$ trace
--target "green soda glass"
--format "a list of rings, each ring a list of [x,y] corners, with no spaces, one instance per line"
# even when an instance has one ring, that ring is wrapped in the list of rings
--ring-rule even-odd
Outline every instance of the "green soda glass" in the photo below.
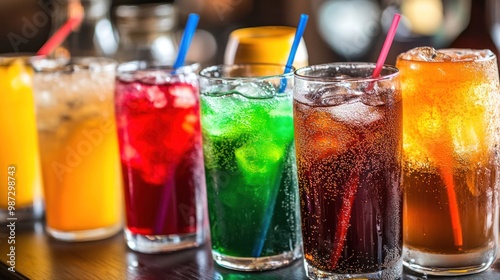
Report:
[[[302,256],[294,139],[292,112],[293,72],[283,74],[286,67],[272,64],[247,64],[245,65],[222,65],[205,68],[200,72],[201,118],[208,202],[208,208],[212,242],[212,256],[219,265],[227,268],[244,271],[269,270],[287,265]]]

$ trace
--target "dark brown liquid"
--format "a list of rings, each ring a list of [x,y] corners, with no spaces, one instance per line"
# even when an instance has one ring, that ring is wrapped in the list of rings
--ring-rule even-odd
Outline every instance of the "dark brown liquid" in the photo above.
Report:
[[[379,106],[360,105],[361,110],[355,109],[347,115],[341,108],[349,105],[322,107],[315,107],[294,101],[296,142],[303,239],[306,261],[313,266],[327,272],[340,273],[367,273],[382,270],[401,259],[402,237],[402,197],[400,164],[402,139],[401,102]],[[345,230],[345,235],[338,234]]]

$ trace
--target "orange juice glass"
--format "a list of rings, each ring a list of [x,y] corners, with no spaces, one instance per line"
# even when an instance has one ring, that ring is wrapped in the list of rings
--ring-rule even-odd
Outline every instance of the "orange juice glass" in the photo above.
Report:
[[[0,181],[3,187],[0,188],[0,222],[5,222],[9,220],[27,220],[40,217],[43,211],[41,195],[41,177],[33,95],[33,71],[28,62],[29,57],[0,57],[0,93],[1,97],[0,108],[0,154]]]
[[[234,30],[229,37],[224,56],[224,64],[268,63],[285,65],[287,61],[295,35],[296,28],[284,26],[262,26],[258,27],[253,27]],[[293,65],[296,69],[308,65],[308,55],[306,46],[303,38],[299,44]]]
[[[37,119],[46,204],[47,233],[57,239],[72,241],[79,241],[101,239],[115,234],[121,229],[122,221],[121,181],[113,104],[115,71],[116,64],[113,60],[94,58],[76,59],[70,64],[45,58],[34,62],[36,72],[34,84],[37,112]]]
[[[495,55],[487,50],[449,49],[437,51],[429,47],[422,47],[407,52],[398,56],[396,67],[400,69],[403,94],[404,197],[403,214],[404,264],[414,271],[432,275],[459,275],[476,273],[488,269],[496,258],[498,231],[498,157],[500,118],[500,106],[499,77]]]

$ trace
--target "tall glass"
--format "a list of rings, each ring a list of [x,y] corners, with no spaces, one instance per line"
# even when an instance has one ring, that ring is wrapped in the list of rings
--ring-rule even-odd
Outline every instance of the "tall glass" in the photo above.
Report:
[[[118,150],[113,105],[113,94],[116,63],[112,60],[96,58],[81,58],[71,62],[47,59],[34,60],[35,71],[34,83],[36,110],[46,206],[46,229],[48,234],[57,239],[69,241],[80,241],[102,239],[116,234],[121,228],[121,197],[120,192],[121,182],[119,174]]]
[[[401,169],[402,147],[402,110],[401,93],[397,68],[384,66],[380,78],[371,78],[375,65],[370,63],[333,63],[302,68],[295,72],[294,107],[294,118],[302,225],[302,230],[306,273],[310,279],[399,279],[402,275],[402,180]]]
[[[293,73],[284,74],[284,66],[266,64],[230,65],[213,66],[203,69],[200,74],[201,106],[203,146],[207,184],[207,192],[212,242],[212,256],[219,265],[233,269],[247,271],[272,269],[287,265],[301,256],[300,235],[300,228],[293,133],[292,106]]]
[[[176,250],[198,246],[205,242],[207,233],[206,221],[205,184],[199,113],[199,90],[196,72],[198,65],[185,66],[175,70],[168,66],[157,66],[143,62],[131,62],[120,65],[116,85],[116,117],[120,150],[126,207],[126,225],[125,234],[128,245],[131,249],[145,253],[153,253]]]
[[[436,51],[428,46],[411,50],[398,56],[397,65],[401,72],[401,79],[404,98],[404,192],[404,262],[409,268],[418,272],[434,275],[455,275],[476,273],[488,269],[495,259],[498,243],[498,153],[500,125],[500,89],[496,57],[488,50],[449,49]]]
[[[35,109],[33,93],[33,70],[29,63],[30,57],[12,56],[10,57],[0,57],[0,92],[2,96],[0,103],[0,145],[0,181],[2,185],[0,189],[0,222],[28,220],[41,217],[43,213],[43,206],[41,194],[42,183],[36,125],[35,116]]]

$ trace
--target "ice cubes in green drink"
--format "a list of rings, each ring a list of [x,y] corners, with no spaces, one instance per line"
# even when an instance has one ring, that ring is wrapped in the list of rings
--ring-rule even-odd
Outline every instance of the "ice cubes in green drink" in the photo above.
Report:
[[[202,125],[203,130],[211,137],[238,138],[243,131],[240,125],[235,125],[244,121],[239,111],[243,110],[247,106],[243,97],[231,95],[221,96],[216,97],[212,96],[203,96],[201,109],[203,114]]]
[[[247,184],[254,186],[267,185],[279,171],[285,152],[285,147],[274,144],[276,143],[259,141],[257,142],[249,142],[235,150],[235,156],[238,167]]]
[[[278,169],[293,138],[292,103],[290,97],[276,97],[264,99],[247,98],[235,92],[224,95],[202,95],[202,126],[205,136],[210,139],[204,142],[204,148],[211,156],[205,158],[205,163],[208,168],[227,168],[233,159],[236,163],[237,167],[244,175],[246,184],[253,185],[268,184],[271,177],[280,172]]]

